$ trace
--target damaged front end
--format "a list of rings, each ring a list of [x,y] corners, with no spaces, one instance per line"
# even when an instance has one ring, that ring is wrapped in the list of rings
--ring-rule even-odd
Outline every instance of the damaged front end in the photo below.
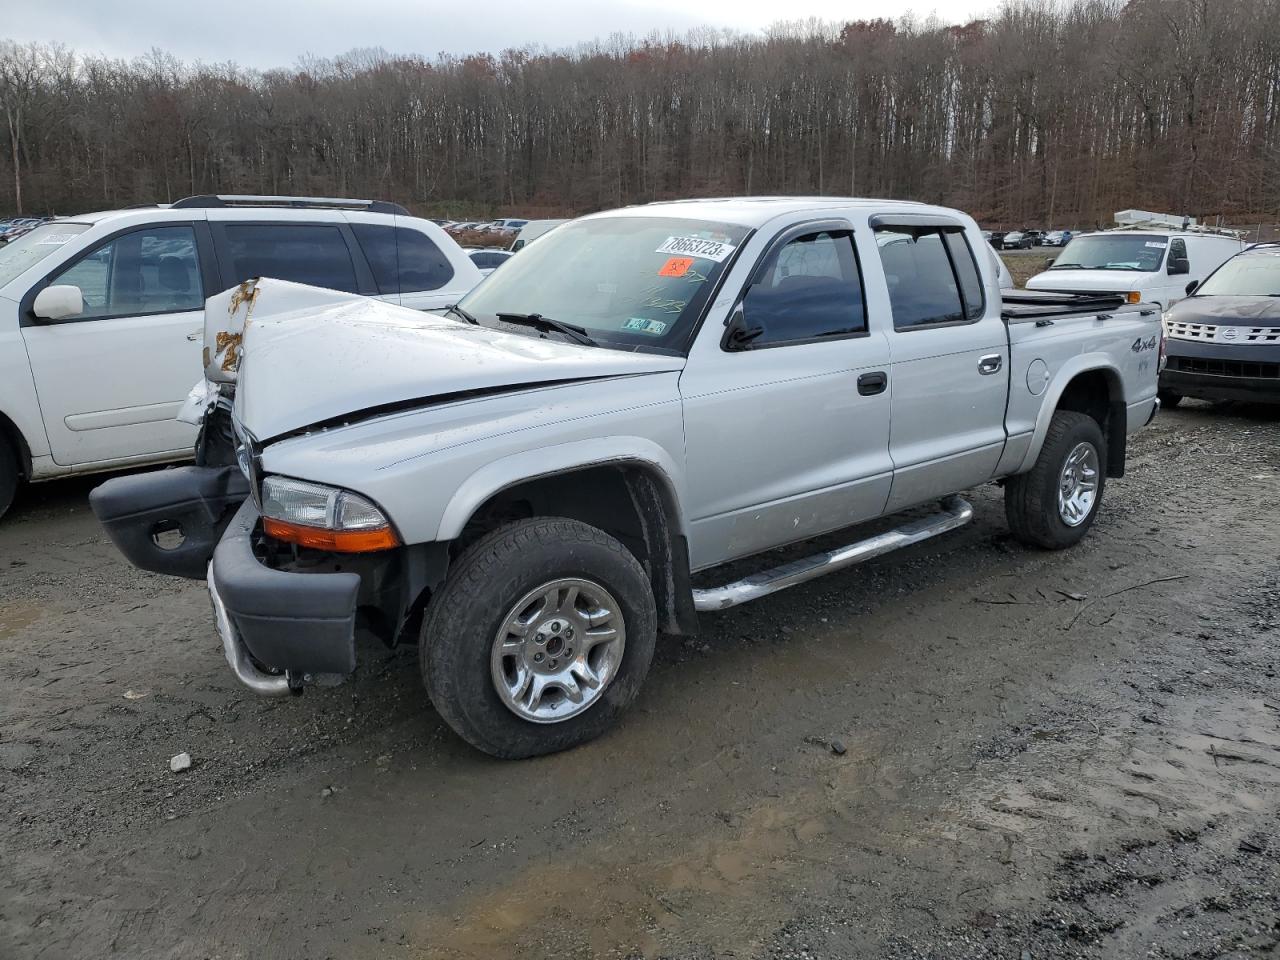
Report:
[[[228,664],[247,688],[266,696],[300,691],[307,684],[337,682],[354,672],[356,629],[365,628],[392,644],[413,625],[417,601],[434,578],[442,577],[447,555],[429,545],[370,550],[357,555],[321,550],[268,536],[264,525],[259,444],[233,420],[235,391],[243,356],[243,338],[260,291],[251,281],[210,300],[206,309],[205,379],[192,390],[180,417],[199,426],[194,464],[112,479],[90,492],[90,505],[109,537],[132,564],[150,572],[207,581],[217,628]],[[328,291],[315,291],[317,300],[332,298]]]

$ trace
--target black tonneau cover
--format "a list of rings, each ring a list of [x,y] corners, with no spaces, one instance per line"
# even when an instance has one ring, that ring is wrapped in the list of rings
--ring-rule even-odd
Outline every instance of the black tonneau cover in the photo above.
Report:
[[[1009,322],[1025,321],[1066,314],[1087,314],[1119,310],[1127,305],[1124,296],[1109,294],[1076,294],[1051,291],[1018,290],[1011,292],[1004,292],[1002,298],[1002,317]]]

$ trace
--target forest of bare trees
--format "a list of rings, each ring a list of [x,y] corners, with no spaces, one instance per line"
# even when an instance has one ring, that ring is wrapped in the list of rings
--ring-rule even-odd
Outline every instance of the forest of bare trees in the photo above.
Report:
[[[129,62],[81,55],[56,45],[0,42],[0,211],[66,214],[215,192],[350,195],[395,199],[427,215],[576,213],[645,200],[697,195],[799,193],[901,197],[955,205],[993,224],[1090,225],[1120,208],[1135,207],[1252,222],[1280,218],[1280,0],[1032,0],[1008,3],[988,19],[957,27],[918,21],[783,24],[760,36],[706,32],[676,39],[614,39],[566,52],[526,51],[430,59],[365,51],[261,73],[225,64],[185,64],[160,52]]]

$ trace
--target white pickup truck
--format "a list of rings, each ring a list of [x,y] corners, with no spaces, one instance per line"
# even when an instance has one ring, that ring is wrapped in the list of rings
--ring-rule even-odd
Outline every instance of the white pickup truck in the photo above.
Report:
[[[442,317],[280,281],[260,280],[209,300],[205,334],[211,395],[194,466],[113,479],[92,492],[93,509],[121,550],[140,568],[207,580],[226,657],[240,680],[265,695],[338,680],[355,670],[357,626],[393,643],[418,641],[424,684],[441,715],[465,740],[498,757],[525,757],[569,747],[601,734],[636,697],[660,633],[693,634],[700,612],[717,611],[960,527],[973,512],[957,491],[1002,480],[1009,523],[1020,541],[1047,549],[1078,542],[1096,518],[1106,478],[1123,475],[1127,436],[1153,418],[1163,333],[1155,309],[1107,298],[1001,294],[996,271],[974,220],[955,210],[893,201],[779,198],[662,203],[593,215],[561,227],[521,253]],[[713,567],[903,511],[896,528],[717,586]]]

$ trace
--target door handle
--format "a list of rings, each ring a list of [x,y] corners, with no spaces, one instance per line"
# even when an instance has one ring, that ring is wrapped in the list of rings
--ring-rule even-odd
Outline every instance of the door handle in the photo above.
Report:
[[[1002,355],[998,354],[981,357],[978,363],[978,370],[981,375],[991,375],[1000,371],[1002,367]]]
[[[201,329],[186,335],[186,340],[190,342],[195,342],[201,340],[203,337],[203,329]]]
[[[866,396],[871,396],[883,393],[887,386],[887,374],[882,371],[861,374],[857,379],[857,386],[859,394]]]

